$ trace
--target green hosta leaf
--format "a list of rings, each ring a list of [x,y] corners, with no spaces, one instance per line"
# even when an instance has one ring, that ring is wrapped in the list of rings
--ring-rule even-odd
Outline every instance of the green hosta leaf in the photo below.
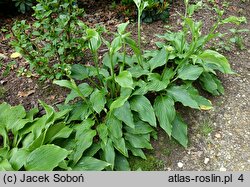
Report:
[[[123,106],[120,107],[115,109],[114,114],[118,119],[122,121],[128,126],[132,128],[134,128],[134,123],[133,116],[130,106],[129,102],[126,101],[123,105]]]
[[[139,66],[134,66],[130,68],[126,69],[131,73],[132,77],[138,78],[143,75],[147,75],[149,72],[149,71],[145,69],[138,65]]]
[[[112,111],[117,108],[122,107],[127,100],[128,100],[129,96],[121,96],[113,102],[112,103],[110,107],[110,111]]]
[[[127,37],[125,38],[124,39],[127,45],[129,45],[130,48],[131,46],[131,48],[134,52],[138,59],[141,54],[141,52],[136,42],[132,39],[128,37]]]
[[[90,147],[93,143],[93,139],[96,135],[96,131],[91,129],[91,128],[94,124],[94,121],[90,119],[88,119],[83,122],[83,123],[78,125],[76,128],[76,137],[75,150],[73,153],[73,158],[74,164],[76,164],[82,156],[83,152]]]
[[[101,147],[100,143],[96,143],[94,144],[84,152],[84,155],[87,156],[93,157],[101,148]]]
[[[110,48],[111,53],[114,53],[120,50],[122,46],[122,40],[120,36],[117,37],[112,41],[111,46],[111,50]]]
[[[68,166],[69,161],[68,160],[64,160],[62,161],[58,164],[59,169],[58,167],[58,170],[72,171],[72,168]]]
[[[129,164],[128,160],[127,159],[127,158],[120,154],[116,154],[115,163],[115,170],[118,171],[129,171],[131,170]]]
[[[152,73],[148,75],[148,81],[149,81],[146,87],[147,90],[149,91],[153,91],[157,92],[162,90],[166,88],[167,88],[167,87],[170,82],[170,80],[161,80],[161,76],[159,74],[155,73]]]
[[[133,81],[131,73],[127,71],[122,71],[119,75],[115,77],[115,81],[122,87],[126,88],[130,88],[133,89]]]
[[[45,129],[38,137],[32,138],[34,139],[31,143],[28,148],[29,148],[30,151],[32,151],[38,148],[44,144],[45,144],[44,142],[46,135],[48,129]]]
[[[162,75],[163,75],[162,80],[163,81],[169,82],[173,77],[174,77],[175,73],[173,70],[173,68],[169,68],[165,70]]]
[[[135,97],[134,95],[130,101],[130,103],[131,109],[139,113],[139,116],[142,120],[147,122],[152,126],[156,127],[156,120],[153,108],[149,100],[144,96],[140,95],[136,95]]]
[[[111,138],[113,142],[114,147],[122,154],[127,157],[128,157],[128,152],[126,147],[124,138],[117,138],[111,137]]]
[[[21,149],[15,149],[17,150],[13,153],[11,154],[13,154],[9,161],[14,170],[18,171],[18,170],[22,168],[26,161],[28,156],[29,156],[30,152],[27,149],[23,148]]]
[[[106,146],[102,146],[103,152],[103,156],[105,161],[111,164],[111,166],[110,166],[112,170],[114,169],[115,159],[115,151],[113,146],[112,141],[113,140],[109,139]]]
[[[83,83],[79,85],[78,86],[78,87],[83,96],[87,97],[92,93],[93,89],[94,88],[90,87],[87,83]],[[80,95],[74,90],[72,90],[70,94],[67,95],[65,102],[66,104],[70,101],[76,98],[76,97],[80,97]]]
[[[71,107],[73,108],[70,112],[68,121],[66,121],[70,123],[71,121],[78,120],[84,120],[88,118],[91,113],[91,111],[88,105],[84,103],[82,103],[80,102],[75,104]]]
[[[148,91],[147,87],[147,83],[145,81],[141,80],[137,81],[139,82],[135,82],[135,87],[139,86],[138,87],[140,88],[136,89],[135,90],[132,95],[145,95]]]
[[[128,133],[125,133],[125,138],[133,147],[138,148],[142,148],[153,149],[152,145],[150,143],[149,135],[136,135]]]
[[[108,136],[108,130],[107,126],[103,123],[103,124],[98,125],[96,129],[100,138],[104,144],[105,146],[107,144]]]
[[[226,58],[226,57],[215,51],[211,50],[205,50],[203,53],[198,56],[205,64],[214,64],[218,66],[218,68],[217,69],[223,73],[233,74],[234,73],[231,69],[227,59]]]
[[[198,79],[202,72],[203,72],[203,68],[200,67],[196,65],[191,65],[189,64],[183,67],[184,68],[179,69],[178,73],[178,77],[183,80],[194,80]]]
[[[52,145],[44,145],[31,152],[27,159],[26,163],[25,164],[25,169],[29,171],[52,171],[59,163],[65,159],[70,152],[65,149],[59,147],[51,144]]]
[[[89,70],[84,66],[80,64],[75,64],[71,66],[71,77],[77,80],[83,80],[87,78],[88,78],[89,74]]]
[[[151,71],[158,67],[165,65],[167,62],[167,55],[166,50],[167,49],[163,48],[158,52],[158,54],[151,59],[150,60],[148,63],[150,64],[150,67]]]
[[[185,106],[190,106],[188,107],[199,109],[199,107],[197,103],[189,94],[186,89],[180,86],[174,86],[168,89],[167,90],[168,94],[176,101],[180,102]]]
[[[67,126],[65,126],[65,123],[59,123],[54,125],[49,128],[46,134],[45,140],[43,140],[47,143],[50,143],[56,139],[61,138],[68,138],[72,132],[73,130],[73,129]]]
[[[205,98],[200,95],[199,94],[198,90],[193,87],[191,87],[187,88],[187,89],[190,95],[198,104],[201,110],[208,110],[212,109],[212,105],[211,101]]]
[[[13,128],[19,129],[21,128],[25,125],[21,123],[20,124],[20,119],[21,120],[26,117],[26,112],[23,106],[19,105],[14,107],[11,107],[9,104],[3,103],[0,106],[0,126],[1,126],[6,129],[7,129],[7,131],[15,129]],[[16,126],[21,126],[20,128]]]
[[[5,127],[1,126],[0,127],[0,135],[2,138],[2,143],[4,148],[8,146],[7,144],[8,144],[9,139],[8,134]],[[1,157],[1,153],[0,155]]]
[[[112,56],[112,60],[114,67],[118,62],[119,53],[118,52],[116,53],[111,56],[110,57],[110,53],[105,53],[105,55],[104,55],[102,63],[107,67],[110,69],[112,68],[111,62],[111,58]]]
[[[115,117],[114,115],[109,113],[107,117],[108,117],[106,123],[107,126],[110,134],[114,137],[117,138],[121,138],[122,136],[122,122]]]
[[[95,91],[91,94],[90,99],[90,103],[91,101],[94,110],[98,113],[99,113],[103,110],[106,103],[105,93],[104,90],[101,90],[95,89]]]
[[[204,72],[201,76],[200,79],[199,79],[203,88],[204,89],[214,95],[219,95],[224,93],[224,89],[222,85],[222,84],[219,79],[215,76],[209,73]]]
[[[131,151],[134,156],[138,156],[142,158],[142,159],[146,159],[146,157],[143,151],[141,150],[143,149],[133,147],[130,143],[127,142],[126,144],[127,148]]]
[[[32,108],[31,110],[27,112],[26,118],[30,120],[31,121],[35,120],[34,119],[34,116],[39,112],[38,108]]]
[[[173,122],[173,128],[172,135],[180,144],[186,148],[188,143],[187,132],[187,126],[184,122],[179,115],[176,115],[175,120]]]
[[[72,90],[76,89],[75,88],[71,81],[67,80],[54,80],[53,83],[59,85],[59,86],[68,88]]]
[[[87,38],[89,39],[89,46],[91,50],[96,51],[100,48],[101,44],[101,39],[99,34],[96,30],[92,29],[86,29]]]
[[[170,97],[166,96],[158,96],[155,100],[154,107],[155,113],[159,122],[160,125],[162,129],[164,129],[166,133],[170,136],[171,136],[172,130],[172,123],[175,118],[176,110],[175,112],[174,102]]]
[[[13,169],[11,165],[7,159],[3,159],[1,160],[0,161],[0,171],[13,171]]]
[[[139,120],[135,122],[135,124],[134,128],[129,127],[125,127],[126,131],[130,133],[131,134],[148,134],[154,131],[154,129],[147,123],[143,121]]]
[[[126,22],[126,23],[119,24],[117,27],[117,30],[120,35],[123,35],[124,34],[129,23],[130,22]]]
[[[74,163],[77,163],[82,156],[83,152],[92,145],[94,136],[96,135],[96,131],[94,130],[85,130],[85,131],[81,133],[78,137],[75,138],[77,138],[76,141],[76,151],[75,149],[73,160],[74,158]]]
[[[74,172],[75,171],[100,171],[104,169],[110,165],[110,164],[101,160],[95,159],[97,158],[89,157],[82,157],[76,165],[72,168]]]
[[[10,148],[11,147],[7,146],[3,148],[0,148],[0,158],[7,158],[9,155]]]

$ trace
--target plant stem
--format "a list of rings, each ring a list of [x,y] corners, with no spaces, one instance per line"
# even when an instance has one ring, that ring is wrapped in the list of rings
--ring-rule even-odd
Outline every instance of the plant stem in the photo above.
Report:
[[[113,58],[113,54],[111,53],[109,53],[110,57],[111,68],[110,69],[112,79],[111,88],[111,97],[113,97],[115,92],[115,76],[114,69]]]
[[[139,65],[142,66],[141,63],[142,65],[142,61],[141,46],[141,13],[139,9],[138,10],[138,23],[137,27],[138,31],[137,30],[138,34],[137,33],[138,37],[138,46],[140,53],[138,60]]]
[[[93,55],[93,58],[95,66],[97,72],[97,76],[99,81],[102,86],[103,84],[100,74],[99,69],[98,58],[98,54],[96,50],[95,49],[94,51],[92,46],[90,42],[90,48]]]
[[[120,69],[120,72],[122,72],[125,66],[126,54],[126,45],[124,41],[123,42],[123,61],[122,65]]]
[[[138,23],[137,28],[138,26],[137,30],[138,28],[138,46],[141,51],[141,19],[139,18],[141,18],[139,10],[138,11]]]
[[[88,107],[92,112],[94,116],[94,117],[98,123],[98,118],[96,116],[95,112],[91,106],[91,105],[87,99],[82,93],[76,84],[74,80],[74,78],[73,80],[70,76],[70,80],[74,87],[76,92],[77,92],[77,93],[83,100],[87,105]]]

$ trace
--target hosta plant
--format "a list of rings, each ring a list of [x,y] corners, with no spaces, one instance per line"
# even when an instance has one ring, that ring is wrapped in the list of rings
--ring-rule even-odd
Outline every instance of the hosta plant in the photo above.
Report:
[[[85,145],[86,142],[80,142],[84,135],[93,137],[94,132],[89,132],[85,135],[85,130],[90,124],[89,120],[82,123],[73,123],[72,120],[68,121],[69,114],[70,110],[64,110],[57,112],[51,107],[42,102],[41,103],[47,113],[41,116],[37,115],[38,109],[34,108],[27,113],[21,105],[13,107],[5,103],[0,104],[0,135],[1,139],[0,143],[0,171],[15,171],[19,170],[34,171],[70,170],[102,170],[111,164],[86,155],[82,156],[82,149]],[[67,140],[73,137],[75,142],[74,142],[77,147],[73,146],[64,147],[65,142],[71,142]]]
[[[61,108],[71,108],[72,119],[90,123],[86,127],[82,142],[89,142],[82,148],[82,153],[98,158],[110,164],[107,170],[130,170],[127,159],[130,154],[145,159],[144,149],[152,149],[151,138],[157,138],[156,126],[160,126],[170,137],[176,139],[182,146],[187,147],[188,143],[187,132],[187,125],[176,109],[176,104],[180,103],[184,106],[200,110],[208,110],[212,108],[211,102],[200,94],[194,83],[198,82],[203,89],[214,95],[222,94],[224,90],[221,82],[217,77],[217,71],[229,74],[233,73],[226,57],[215,51],[205,48],[205,44],[217,36],[216,30],[218,26],[229,22],[238,23],[244,18],[230,17],[223,20],[221,11],[218,20],[212,27],[209,33],[205,35],[201,33],[202,21],[197,22],[192,19],[192,15],[202,4],[190,5],[186,2],[187,10],[183,19],[183,29],[177,33],[169,31],[160,37],[165,42],[157,42],[158,49],[153,51],[146,51],[142,54],[139,43],[130,38],[130,33],[126,32],[127,23],[120,24],[117,29],[118,31],[111,43],[104,39],[93,29],[86,29],[86,40],[93,57],[94,66],[90,66],[78,64],[73,65],[68,75],[69,80],[54,81],[55,84],[71,89],[71,93],[67,97]],[[101,63],[97,54],[102,42],[107,46],[108,50]],[[141,13],[146,6],[138,0],[136,4]],[[126,52],[129,47],[133,52],[132,56]],[[140,24],[138,29],[140,33]]]

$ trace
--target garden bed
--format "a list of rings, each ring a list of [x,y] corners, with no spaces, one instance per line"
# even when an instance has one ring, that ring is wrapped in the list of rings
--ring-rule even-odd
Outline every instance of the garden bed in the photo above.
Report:
[[[231,46],[230,52],[223,50],[223,54],[228,58],[232,68],[238,75],[219,75],[225,88],[225,96],[214,97],[207,95],[212,102],[214,108],[209,111],[195,111],[191,109],[187,110],[182,107],[178,109],[182,116],[188,124],[189,136],[189,144],[187,149],[182,148],[175,141],[171,140],[159,129],[159,139],[153,142],[155,150],[147,152],[149,160],[144,161],[133,158],[131,161],[133,170],[139,167],[145,170],[235,170],[250,170],[250,127],[248,122],[250,114],[249,107],[249,100],[248,96],[250,92],[249,88],[250,68],[249,64],[250,58],[250,42],[249,35],[242,34],[244,41],[245,49],[241,50],[237,47]],[[8,43],[12,38],[5,38],[14,20],[23,18],[22,16],[11,19],[5,19],[2,32],[0,36],[0,53],[6,56],[2,63],[2,67],[0,71],[0,102],[6,102],[12,105],[22,104],[27,109],[39,106],[38,99],[42,100],[47,103],[55,107],[58,104],[63,103],[65,98],[69,91],[51,83],[51,81],[39,82],[37,74],[26,74],[26,69],[28,69],[28,63],[22,58],[11,59],[10,56],[15,52]],[[142,24],[142,45],[144,49],[156,48],[154,44],[157,39],[154,34],[163,34],[167,29],[163,26],[168,25],[173,26],[177,31],[181,26],[181,22],[177,11],[184,12],[184,5],[180,2],[176,2],[171,10],[169,21],[166,25],[161,20],[150,24]],[[95,7],[89,6],[86,16],[82,18],[90,27],[100,23],[106,26],[106,29],[114,32],[117,24],[124,22],[128,18],[117,15],[109,5],[101,2],[101,6]],[[226,15],[244,16],[250,21],[250,3],[241,1],[237,2],[233,1],[216,1],[225,11]],[[211,5],[208,2],[208,7],[200,10],[195,16],[197,20],[202,20],[205,24],[205,29],[212,25],[212,21],[215,16],[214,12],[210,9]],[[132,31],[133,38],[137,38],[136,31],[136,23],[132,21],[128,29]],[[232,25],[228,24],[223,27],[221,32],[228,30]],[[249,22],[239,27],[250,29]],[[92,63],[87,57],[87,63]],[[17,77],[17,72],[22,75]],[[15,61],[15,63],[10,63],[10,61]],[[226,37],[224,40],[231,39]]]

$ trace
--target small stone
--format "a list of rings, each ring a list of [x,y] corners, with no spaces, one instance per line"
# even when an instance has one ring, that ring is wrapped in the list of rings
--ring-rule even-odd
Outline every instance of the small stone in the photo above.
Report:
[[[221,138],[221,134],[217,133],[215,135],[216,138],[220,139]]]
[[[220,169],[220,171],[227,171],[225,167],[222,166]]]
[[[179,168],[182,168],[183,167],[183,163],[179,162],[177,164]]]
[[[209,158],[205,158],[204,163],[204,164],[208,164],[208,163],[210,159]]]

